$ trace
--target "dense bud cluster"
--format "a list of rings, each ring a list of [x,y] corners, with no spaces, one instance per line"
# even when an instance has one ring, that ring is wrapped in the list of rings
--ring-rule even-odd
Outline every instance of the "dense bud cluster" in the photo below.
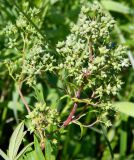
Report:
[[[77,88],[83,86],[83,91],[89,89],[89,96],[92,92],[92,101],[98,101],[97,106],[107,110],[112,106],[107,104],[109,104],[110,96],[112,95],[116,95],[121,88],[122,83],[119,77],[119,72],[123,69],[129,65],[128,60],[126,57],[126,48],[120,45],[118,46],[112,46],[112,43],[110,39],[111,32],[114,28],[115,21],[103,10],[99,4],[95,2],[92,6],[90,5],[83,6],[79,15],[77,23],[72,26],[71,33],[66,40],[57,44],[57,50],[58,54],[62,57],[61,63],[59,65],[59,70],[64,69],[65,76],[63,79],[70,81],[75,84],[76,84]]]
[[[52,126],[58,126],[59,122],[59,116],[57,111],[55,110],[57,109],[54,109],[48,106],[45,105],[47,104],[37,103],[36,104],[34,108],[26,117],[31,120],[31,125],[29,129],[31,132],[34,131],[34,130],[43,132],[45,135],[45,131],[50,130],[48,129]]]
[[[53,57],[50,53],[48,45],[42,36],[38,31],[29,21],[21,12],[17,19],[15,24],[10,23],[4,30],[4,31],[9,38],[8,41],[8,47],[15,50],[11,51],[18,55],[18,59],[14,60],[6,61],[8,68],[12,68],[12,72],[9,74],[17,81],[21,80],[19,79],[24,79],[29,85],[34,84],[36,83],[36,79],[35,77],[43,72],[47,71],[51,71],[54,69],[53,64],[55,61]],[[39,12],[39,10],[34,8],[35,9],[32,9],[28,10],[26,14],[30,17],[33,22],[35,21],[36,23],[40,24],[40,20],[36,18],[36,16]],[[16,72],[14,65],[16,66],[17,64],[17,69],[18,71]]]
[[[101,7],[96,3],[92,6],[85,7],[82,7],[76,26],[75,23],[72,28],[72,33],[67,37],[66,41],[60,42],[57,45],[57,50],[58,54],[62,56],[64,60],[61,61],[61,64],[59,64],[59,69],[60,69],[64,68],[67,72],[67,78],[69,77],[73,78],[76,83],[76,84],[81,85],[82,82],[83,84],[83,72],[89,71],[93,75],[97,74],[98,78],[106,78],[111,74],[111,70],[115,72],[121,70],[124,66],[128,66],[128,60],[124,59],[125,53],[125,48],[121,46],[114,48],[108,49],[108,47],[107,46],[111,44],[110,39],[110,33],[112,30],[114,26],[114,20],[108,15],[102,11]],[[89,57],[90,57],[91,52],[93,52],[93,62],[91,62]],[[90,42],[92,46],[88,46]],[[115,76],[118,74],[116,72]],[[91,76],[90,79],[91,81]]]

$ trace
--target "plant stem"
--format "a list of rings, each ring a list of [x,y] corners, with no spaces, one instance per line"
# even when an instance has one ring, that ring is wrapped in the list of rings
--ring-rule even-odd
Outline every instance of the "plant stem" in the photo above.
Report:
[[[21,91],[21,88],[19,84],[18,89],[18,91],[22,101],[26,108],[28,112],[29,114],[30,112],[30,108],[25,99]]]
[[[89,62],[92,63],[93,61],[93,49],[91,40],[89,40]]]
[[[75,113],[78,106],[78,102],[75,102],[73,108],[70,113],[67,119],[63,122],[63,126],[66,127],[73,119],[73,117]],[[89,40],[88,44],[89,42],[89,62],[92,63],[93,61],[93,49],[91,40]],[[79,100],[80,96],[80,95],[82,87],[80,87],[80,88],[76,93],[76,98],[78,98]],[[86,78],[91,74],[89,71],[85,71],[87,72],[83,73],[83,77]]]
[[[100,122],[98,119],[92,123],[88,125],[84,125],[82,124],[83,127],[88,128],[92,127],[93,126],[97,123]],[[76,124],[79,124],[77,122],[77,118],[76,120],[71,121]]]
[[[63,126],[66,127],[72,120],[78,106],[78,104],[79,103],[75,102],[73,108],[70,113],[67,119],[63,122]],[[81,88],[76,92],[76,98],[80,98]]]

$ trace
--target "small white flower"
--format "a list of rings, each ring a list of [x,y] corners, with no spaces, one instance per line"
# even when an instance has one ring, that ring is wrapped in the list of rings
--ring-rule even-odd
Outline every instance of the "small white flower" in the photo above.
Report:
[[[124,67],[128,67],[129,65],[128,59],[123,59],[122,63],[121,61],[121,66]]]

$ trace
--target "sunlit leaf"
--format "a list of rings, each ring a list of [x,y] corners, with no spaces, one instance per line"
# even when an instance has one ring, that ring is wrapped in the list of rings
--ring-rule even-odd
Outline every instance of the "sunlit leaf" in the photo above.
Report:
[[[4,159],[5,160],[10,160],[8,156],[0,149],[0,154]]]
[[[51,145],[49,140],[47,138],[45,141],[45,159],[48,160],[52,160],[51,156],[52,152],[51,154],[52,150]]]
[[[122,3],[113,1],[106,0],[102,0],[101,2],[104,7],[108,10],[117,12],[125,14],[134,14],[134,11],[126,5]]]
[[[118,102],[113,105],[113,106],[116,110],[120,112],[128,115],[134,117],[134,103],[130,102]]]
[[[29,147],[33,145],[33,141],[32,143],[30,143],[21,150],[15,159],[16,160],[17,160],[26,152]]]
[[[45,158],[43,154],[39,143],[35,135],[34,137],[34,141],[35,151],[37,155],[39,160],[45,160]]]
[[[14,131],[10,139],[9,148],[9,158],[12,160],[14,160],[16,156],[21,143],[23,138],[26,133],[27,132],[22,131],[24,130],[24,122],[21,122]]]

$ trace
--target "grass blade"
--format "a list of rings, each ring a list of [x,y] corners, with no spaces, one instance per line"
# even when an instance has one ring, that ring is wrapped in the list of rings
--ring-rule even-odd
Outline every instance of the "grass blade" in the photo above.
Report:
[[[128,116],[124,114],[121,114],[121,121],[122,119],[121,125],[122,125],[120,133],[120,157],[122,160],[126,160],[125,159],[127,148],[127,124]]]
[[[102,131],[107,144],[108,145],[111,156],[112,160],[114,160],[114,154],[112,148],[108,139],[106,133],[105,127],[101,124]]]

